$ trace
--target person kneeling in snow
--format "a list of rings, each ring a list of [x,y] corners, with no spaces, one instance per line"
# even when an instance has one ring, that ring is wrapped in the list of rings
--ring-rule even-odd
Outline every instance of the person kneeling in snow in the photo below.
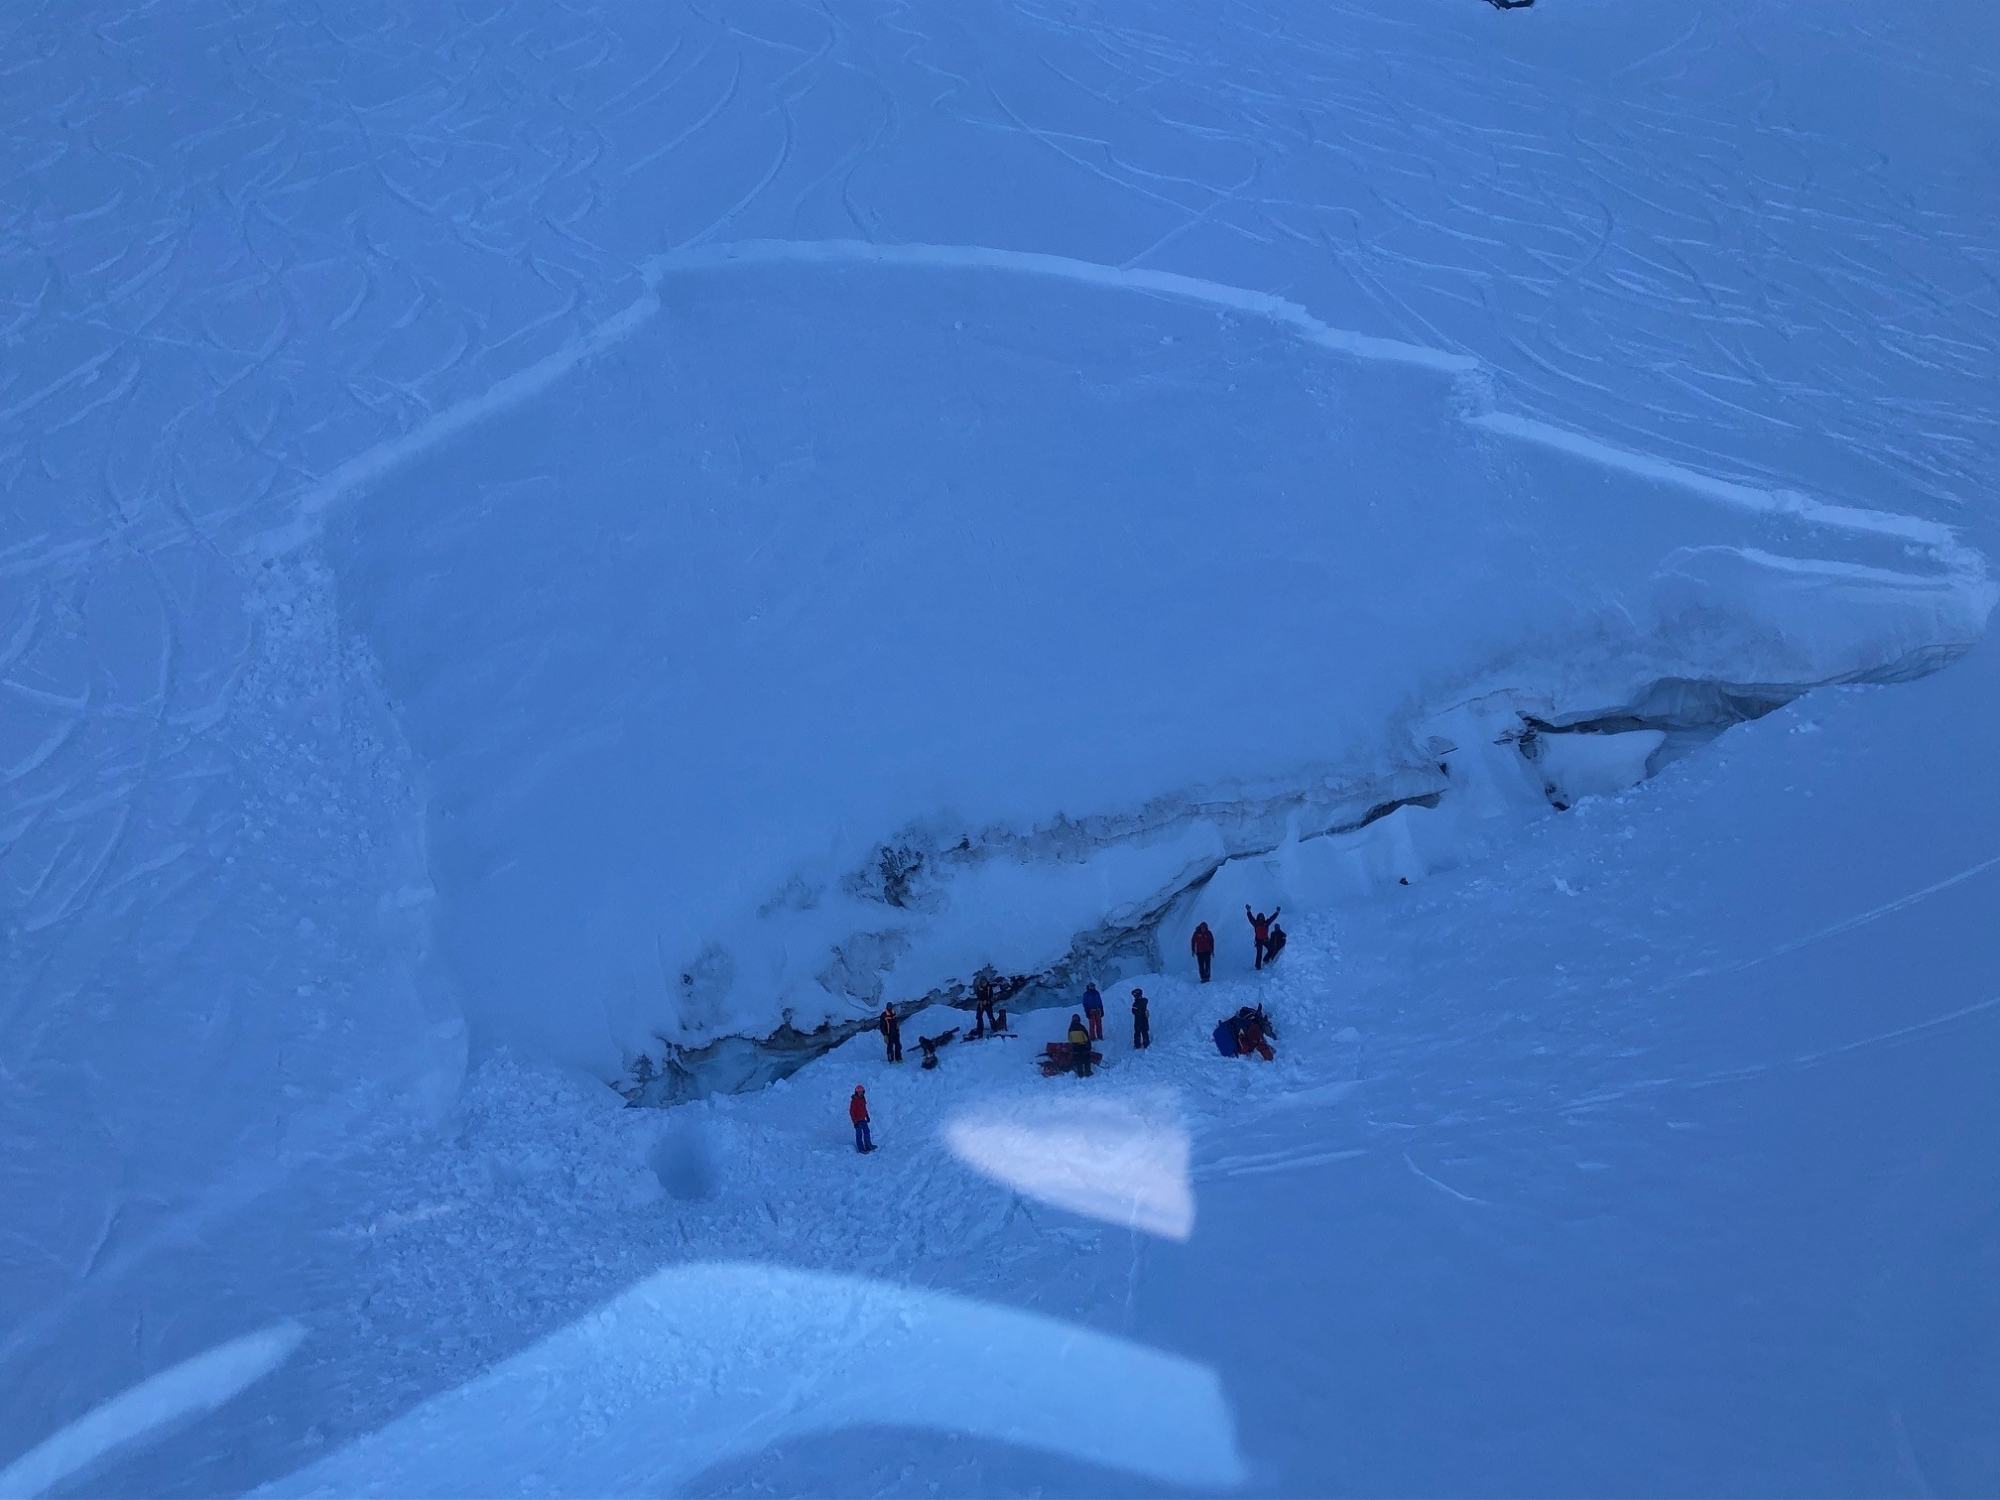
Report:
[[[1247,1011],[1239,1012],[1238,1021],[1241,1056],[1256,1055],[1267,1061],[1274,1060],[1274,1052],[1266,1039],[1268,1024],[1260,1006],[1255,1012]]]
[[[1286,944],[1287,938],[1283,928],[1273,919],[1266,939],[1263,963],[1268,968],[1275,960]]]
[[[1067,1035],[1071,1048],[1074,1069],[1079,1077],[1090,1077],[1092,1072],[1092,1039],[1080,1016],[1073,1013]]]
[[[1254,1010],[1244,1006],[1233,1016],[1220,1021],[1214,1029],[1213,1037],[1219,1053],[1227,1057],[1257,1055],[1266,1060],[1274,1060],[1274,1053],[1266,1038],[1276,1034],[1261,1005]]]
[[[850,1119],[855,1131],[856,1149],[858,1153],[866,1154],[874,1149],[870,1128],[870,1119],[863,1086],[857,1085],[851,1096],[849,1109]]]
[[[954,1027],[935,1037],[919,1036],[919,1045],[922,1056],[921,1067],[926,1070],[935,1070],[938,1066],[938,1050],[957,1036],[958,1028]]]

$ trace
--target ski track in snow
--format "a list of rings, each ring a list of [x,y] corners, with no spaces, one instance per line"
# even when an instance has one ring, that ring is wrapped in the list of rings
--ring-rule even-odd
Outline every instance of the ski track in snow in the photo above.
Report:
[[[1994,856],[1920,889],[1731,965],[1690,970],[1655,987],[1654,993],[1665,993],[1695,980],[1718,974],[1739,972],[1782,957],[1814,944],[1842,935],[1899,912],[1953,888],[1999,865],[2000,856]]]

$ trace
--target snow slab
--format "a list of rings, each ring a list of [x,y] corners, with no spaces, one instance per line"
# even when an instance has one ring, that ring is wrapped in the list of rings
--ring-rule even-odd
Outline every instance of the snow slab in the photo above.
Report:
[[[1036,973],[1122,909],[1153,912],[1235,849],[1201,824],[1278,793],[1369,804],[1371,787],[1425,761],[1408,737],[1414,721],[1480,688],[1504,687],[1550,712],[1618,700],[1661,678],[1797,684],[1919,670],[1962,648],[1982,630],[1994,590],[1958,552],[1914,563],[1897,528],[1797,528],[1793,514],[1718,504],[1701,486],[1543,446],[1499,443],[1460,420],[1457,364],[1339,343],[1268,309],[1131,277],[921,249],[865,256],[838,244],[692,258],[659,279],[660,312],[487,427],[416,455],[327,519],[345,626],[369,644],[425,777],[438,956],[483,1043],[517,1046],[616,1077],[642,1053],[853,1019],[1000,968]]]

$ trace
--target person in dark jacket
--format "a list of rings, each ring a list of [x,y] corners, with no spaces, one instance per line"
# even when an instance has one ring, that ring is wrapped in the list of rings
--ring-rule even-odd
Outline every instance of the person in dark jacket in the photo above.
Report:
[[[976,980],[974,987],[975,1009],[975,1034],[982,1034],[987,1031],[1000,1029],[996,1021],[994,988],[992,982],[983,975]]]
[[[1264,967],[1273,963],[1286,944],[1288,938],[1280,925],[1273,919],[1265,942]]]
[[[1131,1010],[1133,1018],[1133,1045],[1135,1050],[1143,1050],[1150,1047],[1149,1001],[1140,988],[1133,988],[1132,993]]]
[[[1192,936],[1191,949],[1196,961],[1201,984],[1210,982],[1212,961],[1215,948],[1215,938],[1206,921],[1198,924]]]
[[[1090,1077],[1092,1072],[1092,1043],[1090,1035],[1080,1016],[1073,1013],[1067,1035],[1071,1049],[1073,1066],[1079,1077]]]
[[[1256,913],[1246,904],[1246,916],[1252,926],[1255,955],[1254,968],[1261,969],[1266,962],[1269,925],[1277,918],[1280,908],[1275,907],[1269,915]]]
[[[892,1002],[885,1006],[878,1026],[884,1036],[888,1063],[900,1063],[903,1059],[903,1050],[900,1038],[900,1024]]]
[[[870,1119],[863,1086],[857,1085],[850,1098],[850,1120],[854,1128],[857,1152],[865,1154],[874,1150],[870,1127]]]
[[[958,1028],[954,1027],[937,1036],[927,1037],[920,1035],[918,1039],[922,1060],[920,1066],[926,1070],[935,1070],[939,1065],[938,1053],[940,1048],[946,1045],[958,1035]]]
[[[1092,982],[1087,985],[1083,1000],[1083,1012],[1087,1025],[1090,1038],[1094,1040],[1103,1040],[1104,1001],[1096,985]]]

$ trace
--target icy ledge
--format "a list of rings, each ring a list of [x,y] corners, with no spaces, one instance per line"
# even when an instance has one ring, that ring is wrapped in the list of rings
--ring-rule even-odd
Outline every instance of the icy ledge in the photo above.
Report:
[[[1906,682],[1945,667],[1963,647],[1929,647],[1880,666],[1806,683],[1747,683],[1662,677],[1618,705],[1563,709],[1530,692],[1494,690],[1425,717],[1411,727],[1405,757],[1369,784],[1339,788],[1323,785],[1245,801],[1164,803],[1131,817],[1061,821],[1030,836],[1001,831],[940,846],[915,831],[880,847],[870,868],[854,872],[849,885],[898,912],[937,918],[931,941],[903,944],[878,933],[860,951],[888,963],[874,970],[842,950],[824,982],[856,986],[869,1008],[886,993],[910,1022],[909,1037],[967,1024],[972,980],[983,975],[1010,1009],[1075,1008],[1088,982],[1108,988],[1125,976],[1186,967],[1185,935],[1203,920],[1224,937],[1218,972],[1244,967],[1241,908],[1322,910],[1376,897],[1479,858],[1533,822],[1569,811],[1584,799],[1620,795],[1734,727],[1774,712],[1818,687]],[[768,1036],[728,1036],[695,1048],[661,1037],[658,1048],[640,1053],[616,1086],[632,1106],[666,1107],[716,1093],[752,1091],[782,1078],[876,1024],[872,1015],[801,1030],[787,1023]],[[990,948],[1029,951],[1021,943],[1037,910],[1059,923],[1102,891],[1144,885],[1148,865],[1165,880],[1069,936],[1059,955],[1017,966],[959,963],[959,972],[918,994],[891,988],[897,969],[947,968],[969,949],[964,926],[975,925]],[[953,1013],[918,1016],[933,1006]]]

